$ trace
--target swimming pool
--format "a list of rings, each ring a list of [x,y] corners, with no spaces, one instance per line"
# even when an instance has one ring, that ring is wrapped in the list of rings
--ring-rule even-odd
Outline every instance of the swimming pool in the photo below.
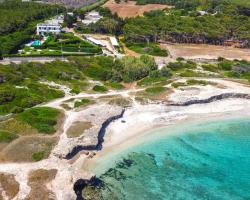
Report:
[[[42,43],[38,40],[35,40],[34,43],[33,41],[31,45],[34,46],[40,46],[41,44]]]

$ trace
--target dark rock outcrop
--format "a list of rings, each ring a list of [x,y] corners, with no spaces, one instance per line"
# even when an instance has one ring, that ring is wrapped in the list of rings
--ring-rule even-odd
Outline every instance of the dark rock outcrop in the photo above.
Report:
[[[66,159],[70,160],[71,159],[77,154],[81,151],[85,150],[90,151],[100,151],[102,148],[102,144],[104,141],[104,137],[106,132],[106,128],[110,125],[109,124],[118,119],[123,117],[125,110],[124,108],[121,113],[119,115],[113,116],[109,118],[105,121],[103,123],[98,133],[98,143],[93,145],[83,146],[85,145],[79,145],[74,147],[71,152],[70,152],[65,156],[65,160]]]
[[[187,106],[197,104],[204,104],[213,102],[225,99],[234,98],[246,99],[250,100],[250,94],[240,93],[223,93],[218,95],[212,96],[206,99],[200,99],[192,100],[184,102],[178,103],[170,103],[166,105],[175,106]]]

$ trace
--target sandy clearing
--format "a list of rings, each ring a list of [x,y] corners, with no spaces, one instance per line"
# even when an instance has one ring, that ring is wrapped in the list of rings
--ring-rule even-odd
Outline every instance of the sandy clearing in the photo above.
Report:
[[[142,16],[144,12],[146,12],[154,10],[162,10],[167,8],[171,8],[171,6],[158,4],[137,5],[135,1],[131,1],[125,2],[123,1],[119,4],[115,3],[115,1],[114,0],[110,0],[106,3],[105,3],[103,7],[107,7],[111,10],[113,14],[116,13],[121,17],[123,18],[130,17]]]
[[[161,44],[161,48],[166,49],[170,52],[170,56],[173,58],[182,57],[188,59],[216,59],[219,57],[223,57],[229,59],[244,59],[250,61],[250,49],[242,49],[233,47],[225,46],[208,45],[204,44]]]

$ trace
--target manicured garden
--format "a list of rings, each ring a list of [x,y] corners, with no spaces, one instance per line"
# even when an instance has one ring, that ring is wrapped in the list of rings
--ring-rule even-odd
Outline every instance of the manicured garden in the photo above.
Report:
[[[22,49],[20,54],[17,55],[22,56],[59,56],[66,55],[64,56],[71,55],[88,55],[101,54],[102,52],[101,48],[87,41],[85,41],[73,35],[73,33],[62,33],[58,35],[49,35],[49,36],[43,44],[35,46],[26,46]]]

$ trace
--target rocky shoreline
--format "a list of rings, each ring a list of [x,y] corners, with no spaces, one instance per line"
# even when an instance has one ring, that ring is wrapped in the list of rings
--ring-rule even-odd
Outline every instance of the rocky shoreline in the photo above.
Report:
[[[122,109],[121,113],[118,115],[112,116],[105,120],[102,124],[100,130],[99,130],[97,135],[98,141],[96,144],[86,145],[79,145],[74,147],[71,152],[68,153],[64,158],[68,160],[72,159],[76,155],[81,151],[85,151],[83,150],[90,151],[98,151],[102,150],[102,143],[104,142],[104,138],[106,130],[106,129],[109,125],[111,123],[120,118],[122,118],[125,111],[125,109]]]
[[[222,93],[224,94],[215,95],[205,99],[200,99],[190,100],[185,102],[177,103],[170,103],[166,105],[173,106],[188,106],[198,104],[205,104],[209,103],[226,99],[231,99],[229,98],[236,99],[245,99],[250,100],[250,94],[242,93]]]

